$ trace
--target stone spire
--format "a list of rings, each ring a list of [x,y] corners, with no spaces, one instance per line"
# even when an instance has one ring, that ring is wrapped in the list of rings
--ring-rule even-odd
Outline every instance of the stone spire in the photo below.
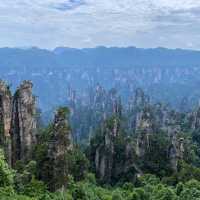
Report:
[[[12,152],[13,156],[12,161],[13,166],[16,162],[18,160],[25,162],[31,159],[32,155],[32,151],[34,146],[35,143],[36,145],[36,117],[35,119],[36,111],[36,102],[35,98],[32,93],[32,89],[33,85],[32,82],[28,81],[24,81],[19,87],[15,93],[15,94],[13,98],[12,119],[11,126],[12,148]]]
[[[139,108],[141,108],[145,107],[148,103],[149,105],[149,98],[148,96],[144,94],[143,90],[141,88],[137,88],[135,92],[134,107]]]
[[[101,131],[102,139],[103,142],[96,148],[95,153],[95,165],[96,171],[101,181],[105,182],[109,182],[111,181],[111,177],[113,173],[113,163],[115,154],[115,150],[114,143],[116,139],[119,135],[120,123],[119,119],[114,116],[107,120],[103,126]]]
[[[154,120],[152,112],[151,107],[147,107],[145,108],[137,114],[136,127],[136,133],[138,134],[137,141],[136,150],[136,154],[140,157],[144,156],[145,152],[149,147],[150,144],[149,139],[150,137],[153,133],[154,128],[153,127],[153,122],[154,124],[153,118]]]
[[[11,164],[11,145],[10,134],[11,116],[11,112],[12,96],[9,88],[4,81],[0,81],[0,145],[2,145],[5,150],[6,157],[9,164]]]
[[[62,107],[57,110],[57,111],[55,115],[53,126],[53,130],[51,139],[49,143],[48,152],[48,159],[50,163],[51,167],[50,171],[51,171],[50,175],[50,179],[51,185],[49,186],[51,191],[54,191],[61,188],[67,184],[68,171],[68,167],[66,157],[67,152],[68,152],[73,149],[73,145],[72,138],[71,130],[68,121],[68,114],[69,112],[67,108],[63,107]]]

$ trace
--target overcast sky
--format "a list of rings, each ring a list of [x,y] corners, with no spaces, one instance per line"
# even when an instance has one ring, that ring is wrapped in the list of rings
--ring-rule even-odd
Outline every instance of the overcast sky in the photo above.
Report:
[[[157,47],[159,46],[171,48],[185,48],[200,49],[200,0],[0,0],[0,46],[24,47],[35,46],[43,48],[54,48],[58,46],[79,47],[77,48],[100,46],[126,46],[149,47]]]

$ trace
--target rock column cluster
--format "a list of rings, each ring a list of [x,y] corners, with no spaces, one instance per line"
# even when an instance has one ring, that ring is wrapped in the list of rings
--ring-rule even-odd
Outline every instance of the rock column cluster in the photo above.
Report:
[[[12,96],[11,92],[8,86],[2,81],[0,81],[0,119],[1,129],[0,144],[5,150],[7,159],[10,165],[15,166],[17,160],[24,162],[30,160],[32,156],[32,152],[33,148],[36,143],[36,117],[35,119],[36,111],[36,102],[35,98],[32,93],[32,89],[33,85],[30,81],[24,81],[19,87],[16,91],[14,95]]]

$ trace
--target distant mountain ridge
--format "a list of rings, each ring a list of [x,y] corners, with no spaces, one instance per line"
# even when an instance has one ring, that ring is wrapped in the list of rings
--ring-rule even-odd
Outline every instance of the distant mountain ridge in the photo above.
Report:
[[[51,109],[51,108],[66,102],[67,96],[67,92],[69,88],[76,90],[80,98],[84,97],[89,95],[89,88],[94,88],[98,83],[107,89],[114,87],[119,90],[120,94],[126,99],[131,96],[136,87],[142,87],[146,93],[150,95],[153,99],[169,102],[175,105],[186,97],[190,99],[190,102],[197,102],[200,98],[200,92],[199,88],[200,80],[200,51],[177,49],[169,49],[163,48],[147,49],[132,47],[123,48],[117,47],[102,47],[78,49],[73,48],[59,47],[52,50],[41,49],[33,47],[34,48],[0,48],[0,79],[5,80],[13,85],[17,85],[23,80],[31,79],[34,84],[34,93],[40,97],[39,106],[45,110]]]
[[[117,47],[112,47],[108,48],[104,47],[88,48],[79,49],[63,47],[58,47],[51,51],[52,50],[41,49],[33,47],[33,48],[22,49],[18,48],[0,48],[0,66],[8,66],[8,64],[15,64],[13,65],[21,64],[21,66],[27,64],[32,66],[46,64],[52,66],[56,64],[57,67],[70,66],[84,65],[89,66],[97,65],[101,66],[118,67],[121,65],[125,65],[129,67],[140,66],[153,66],[157,65],[162,67],[167,66],[177,66],[199,65],[200,61],[200,51],[189,50],[179,49],[169,49],[163,48],[147,49],[132,47],[123,48]]]
[[[61,48],[57,48],[52,51],[61,56],[67,56],[71,54],[72,57],[76,55],[77,56],[81,56],[83,63],[88,61],[90,65],[91,64],[98,64],[103,61],[104,62],[99,64],[115,65],[117,66],[120,64],[126,64],[130,66],[138,65],[139,66],[144,66],[144,64],[148,66],[156,65],[163,66],[171,66],[175,65],[180,66],[186,66],[187,64],[192,65],[198,65],[200,62],[200,51],[196,51],[179,49],[169,49],[163,48],[147,49],[132,47],[123,48],[113,47],[108,48],[104,47],[77,49],[64,48],[60,47]]]

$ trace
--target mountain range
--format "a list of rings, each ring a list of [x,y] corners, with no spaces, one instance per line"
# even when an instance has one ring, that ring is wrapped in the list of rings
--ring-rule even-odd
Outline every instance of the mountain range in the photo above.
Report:
[[[131,96],[137,87],[141,87],[150,97],[156,101],[163,101],[174,106],[180,105],[181,101],[185,103],[190,102],[188,108],[198,103],[200,95],[199,85],[200,83],[200,51],[196,51],[179,49],[168,49],[164,48],[146,49],[131,47],[124,48],[114,47],[107,48],[102,47],[78,49],[62,47],[55,48],[54,50],[46,50],[33,47],[25,49],[15,48],[0,48],[0,79],[6,80],[10,85],[18,85],[22,80],[29,79],[34,83],[34,91],[35,95],[41,97],[38,103],[39,107],[46,111],[52,109],[58,105],[66,103],[67,99],[67,95],[69,88],[76,91],[77,98],[87,99],[89,89],[95,87],[98,83],[107,89],[114,88],[118,89],[120,94],[125,102]]]

